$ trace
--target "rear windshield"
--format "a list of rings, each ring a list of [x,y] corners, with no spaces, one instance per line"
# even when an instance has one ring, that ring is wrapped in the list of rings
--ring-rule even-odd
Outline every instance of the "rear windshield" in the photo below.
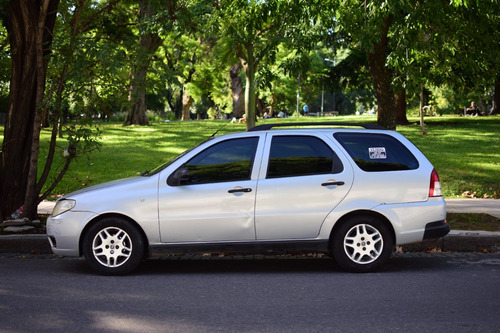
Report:
[[[412,153],[399,141],[390,135],[371,133],[335,133],[334,136],[346,150],[356,163],[362,170],[370,172],[404,170],[413,170],[419,168],[419,163]]]

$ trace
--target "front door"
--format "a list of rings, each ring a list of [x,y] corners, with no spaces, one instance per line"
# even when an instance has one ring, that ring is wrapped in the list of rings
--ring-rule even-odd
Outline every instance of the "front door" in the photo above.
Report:
[[[161,242],[202,242],[255,240],[254,213],[257,180],[252,178],[252,171],[259,140],[256,136],[236,139],[230,139],[216,143],[196,155],[177,169],[182,171],[185,175],[179,184],[170,185],[165,182],[160,182],[159,195],[159,214]]]

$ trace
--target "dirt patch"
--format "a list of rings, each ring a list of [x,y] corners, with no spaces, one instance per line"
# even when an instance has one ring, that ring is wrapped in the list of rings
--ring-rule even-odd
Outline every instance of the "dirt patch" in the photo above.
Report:
[[[447,220],[449,225],[452,230],[473,230],[496,231],[500,231],[500,219],[493,216],[487,214],[467,213],[447,213]]]

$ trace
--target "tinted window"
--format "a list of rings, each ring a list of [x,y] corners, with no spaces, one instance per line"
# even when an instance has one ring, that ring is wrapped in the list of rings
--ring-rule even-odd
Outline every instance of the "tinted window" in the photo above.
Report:
[[[385,134],[363,133],[335,133],[334,136],[342,145],[361,169],[365,171],[383,171],[408,170],[417,169],[419,165],[417,160],[413,155],[403,144],[393,137]]]
[[[194,157],[180,168],[187,168],[187,179],[182,182],[183,185],[236,181],[241,180],[249,180],[251,177],[252,167],[258,142],[258,137],[251,137],[253,138],[234,139],[221,142],[214,145],[208,148]]]
[[[297,176],[320,174],[325,174],[342,172],[343,168],[342,164],[339,159],[326,143],[316,137],[304,136],[274,136],[272,140],[267,174],[267,178],[273,178]]]

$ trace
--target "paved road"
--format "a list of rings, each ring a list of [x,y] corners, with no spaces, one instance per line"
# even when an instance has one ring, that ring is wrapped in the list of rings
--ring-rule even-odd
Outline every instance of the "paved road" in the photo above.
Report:
[[[122,277],[107,277],[94,275],[81,260],[46,256],[32,256],[28,258],[0,254],[0,332],[179,332],[359,332],[363,331],[378,332],[495,332],[500,326],[500,290],[499,285],[500,253],[470,254],[400,254],[393,257],[387,269],[378,273],[354,274],[343,272],[328,259],[232,260],[153,260],[146,262],[136,274]]]

